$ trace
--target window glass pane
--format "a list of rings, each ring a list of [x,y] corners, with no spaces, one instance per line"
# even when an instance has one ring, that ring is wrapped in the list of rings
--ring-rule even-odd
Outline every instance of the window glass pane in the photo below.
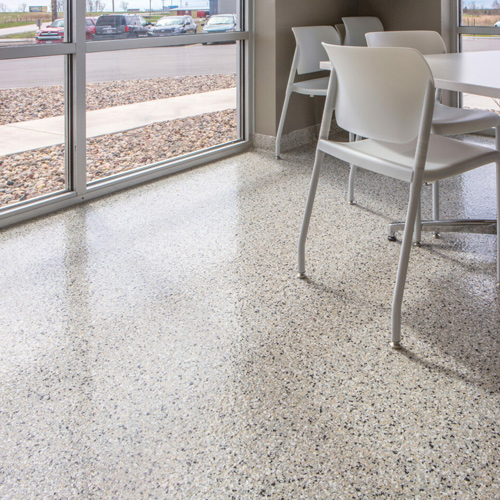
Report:
[[[500,50],[500,37],[496,36],[476,35],[461,35],[461,51],[466,52],[490,50]],[[485,109],[500,112],[500,100],[482,96],[463,93],[462,98],[463,107],[478,109]]]
[[[123,172],[145,167],[240,139],[237,114],[237,43],[206,45],[201,44],[160,48],[114,51],[87,54],[87,178],[89,182]]]
[[[29,58],[0,61],[0,159],[0,208],[9,205],[66,189],[65,156],[64,56],[50,56],[52,57]]]
[[[120,5],[116,4],[114,11],[101,14],[103,3],[90,1],[87,0],[87,6],[91,8],[88,14],[94,23],[93,27],[87,26],[87,40],[101,41],[151,37],[169,37],[177,35],[202,34],[218,34],[232,32],[241,30],[240,0],[208,0],[200,2],[198,7],[194,1],[192,7],[188,6],[188,2],[173,2],[178,5],[154,2],[148,4],[147,0],[136,3],[134,8],[129,8],[129,2],[121,2]]]
[[[494,0],[477,1],[473,0],[462,0],[461,5],[461,26],[476,26],[485,27],[500,26],[500,0]]]
[[[0,47],[20,45],[47,44],[58,43],[66,41],[65,22],[66,0],[58,0],[55,2],[56,8],[53,13],[50,7],[54,4],[48,0],[41,0],[36,2],[36,7],[25,2],[18,2],[14,0],[8,0],[5,2],[0,2]]]

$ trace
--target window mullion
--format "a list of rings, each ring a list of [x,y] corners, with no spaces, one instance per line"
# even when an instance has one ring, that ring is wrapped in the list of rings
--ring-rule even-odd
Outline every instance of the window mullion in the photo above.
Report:
[[[76,51],[71,57],[69,80],[68,84],[73,97],[71,111],[68,116],[71,132],[68,138],[71,144],[70,169],[71,188],[78,195],[84,195],[87,189],[86,184],[86,44],[85,31],[86,3],[80,0],[71,0],[72,20],[72,36],[76,46]]]

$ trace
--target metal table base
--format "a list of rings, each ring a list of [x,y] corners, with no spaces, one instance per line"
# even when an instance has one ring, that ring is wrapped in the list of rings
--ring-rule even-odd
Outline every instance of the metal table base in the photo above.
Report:
[[[471,220],[425,220],[421,221],[421,230],[427,232],[439,233],[444,232],[471,233],[482,234],[497,234],[497,224],[495,219]],[[396,240],[395,232],[399,231],[403,231],[405,226],[404,220],[399,222],[393,222],[389,224],[389,230],[388,239],[392,241]]]

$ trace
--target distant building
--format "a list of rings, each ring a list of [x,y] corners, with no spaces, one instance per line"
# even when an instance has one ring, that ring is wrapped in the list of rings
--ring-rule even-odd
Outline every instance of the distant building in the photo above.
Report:
[[[202,7],[191,6],[189,2],[179,2],[180,4],[184,4],[184,6],[175,5],[170,7],[165,7],[166,10],[177,15],[190,15],[194,18],[206,17],[217,14],[224,14],[237,13],[237,7],[236,9],[237,0],[209,0],[209,7],[204,6]]]
[[[187,8],[185,7],[181,8],[177,7],[168,9],[170,10],[168,11],[174,15],[180,16],[185,15],[189,15],[195,19],[198,18],[206,18],[209,14],[209,10],[204,7],[192,7],[188,6]]]
[[[210,15],[219,14],[223,14],[236,13],[236,0],[210,0],[209,5],[209,9]]]
[[[46,12],[48,11],[48,7],[46,6],[29,6],[29,12]]]

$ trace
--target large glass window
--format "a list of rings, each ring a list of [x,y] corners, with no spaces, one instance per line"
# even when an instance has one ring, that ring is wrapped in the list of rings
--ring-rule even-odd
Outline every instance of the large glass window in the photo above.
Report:
[[[49,56],[51,57],[28,58],[0,61],[0,100],[1,104],[0,123],[0,208],[10,205],[68,189],[65,162],[65,119],[64,56]]]
[[[458,42],[458,49],[463,52],[494,50],[500,50],[500,0],[488,0],[484,2],[478,2],[471,0],[457,0],[458,6],[457,26]],[[496,112],[500,112],[500,101],[487,97],[468,94],[464,93],[462,96],[462,103],[464,107],[479,109],[488,109]]]
[[[199,44],[106,52],[87,54],[87,181],[91,182],[130,170],[147,167],[242,139],[238,129],[237,98],[237,70],[239,43],[205,45]]]
[[[94,196],[243,150],[247,147],[250,127],[248,74],[249,60],[248,0],[201,0],[193,9],[183,2],[176,7],[160,0],[138,0],[133,6],[127,2],[107,4],[96,0],[40,0],[35,8],[26,6],[26,13],[13,13],[0,27],[0,166],[0,226],[63,207]],[[58,12],[50,11],[55,3]]]

